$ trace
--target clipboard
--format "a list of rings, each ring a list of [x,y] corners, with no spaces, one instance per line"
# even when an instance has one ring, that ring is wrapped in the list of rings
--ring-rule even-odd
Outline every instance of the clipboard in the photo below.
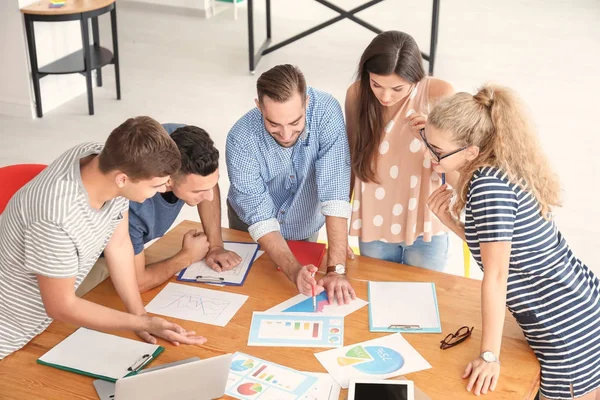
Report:
[[[140,370],[149,364],[164,351],[163,347],[120,337],[84,328],[80,328],[38,359],[37,363],[43,365],[115,383],[117,379],[137,374]]]
[[[240,242],[234,242],[228,241],[224,243],[224,248],[230,251],[234,251],[238,248],[238,253],[242,258],[242,262],[237,266],[231,270],[219,273],[207,266],[204,260],[193,264],[181,270],[177,275],[177,280],[185,282],[203,283],[232,286],[242,286],[244,283],[257,255],[259,247],[258,243]],[[239,254],[239,245],[243,245],[249,249],[242,254]],[[193,278],[188,275],[193,271]]]
[[[441,333],[442,331],[435,285],[431,282],[368,282],[369,308],[369,331],[374,332],[428,333]]]

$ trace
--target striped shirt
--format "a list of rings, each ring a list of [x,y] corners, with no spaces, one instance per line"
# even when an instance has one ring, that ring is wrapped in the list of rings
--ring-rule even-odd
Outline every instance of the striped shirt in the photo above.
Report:
[[[576,398],[600,387],[600,283],[597,277],[574,255],[553,221],[544,219],[541,214],[539,204],[530,192],[509,181],[506,175],[500,169],[487,167],[477,170],[471,180],[467,197],[465,227],[466,240],[477,263],[484,269],[481,258],[480,243],[506,241],[511,242],[511,249],[507,290],[507,306],[523,330],[525,336],[541,364],[541,393],[549,399],[571,399],[571,387]]]
[[[307,93],[309,98],[306,110],[306,128],[294,146],[287,148],[280,146],[265,129],[262,113],[256,108],[250,111],[235,124],[228,135],[226,145],[226,159],[230,184],[228,196],[229,203],[243,222],[249,226],[249,232],[255,241],[272,231],[280,231],[285,239],[303,240],[317,232],[325,222],[325,216],[350,218],[351,206],[349,202],[350,156],[343,115],[339,102],[333,96],[309,87]]]
[[[79,286],[107,244],[112,234],[128,209],[128,201],[123,198],[117,198],[105,203],[100,210],[91,208],[80,174],[80,159],[89,155],[101,153],[103,144],[85,143],[71,149],[56,160],[14,195],[7,206],[0,222],[0,359],[21,348],[34,337],[45,330],[52,321],[46,313],[37,282],[37,275],[55,278],[76,277],[74,290]]]

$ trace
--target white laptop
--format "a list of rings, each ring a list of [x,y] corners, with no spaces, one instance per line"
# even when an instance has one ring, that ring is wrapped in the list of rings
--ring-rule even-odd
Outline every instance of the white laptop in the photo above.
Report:
[[[145,371],[136,375],[117,380],[116,384],[103,381],[95,381],[94,385],[101,400],[163,400],[167,399],[180,400],[210,400],[217,399],[223,396],[225,392],[232,358],[232,354],[224,355],[202,360],[195,360],[176,365]]]

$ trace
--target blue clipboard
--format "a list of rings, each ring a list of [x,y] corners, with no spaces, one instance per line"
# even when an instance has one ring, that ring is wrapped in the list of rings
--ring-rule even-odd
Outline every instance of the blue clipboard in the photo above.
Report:
[[[372,309],[373,305],[371,293],[372,292],[371,283],[395,284],[410,283],[416,283],[414,282],[368,282],[369,318],[369,328],[370,332],[390,332],[413,333],[441,333],[442,331],[439,309],[436,292],[435,283],[429,283],[431,286],[437,321],[437,326],[433,327],[423,327],[416,325],[402,325],[402,321],[394,321],[397,325],[391,324],[387,326],[374,326],[373,321],[373,311]]]
[[[255,247],[250,260],[249,265],[240,283],[234,282],[229,282],[226,280],[218,282],[198,282],[194,279],[185,278],[183,277],[185,273],[188,268],[187,267],[181,270],[177,276],[177,281],[200,283],[213,284],[231,286],[242,286],[244,283],[252,267],[259,249],[259,244],[255,243],[245,242],[237,242],[227,241],[223,244],[231,243],[235,244],[254,245]],[[211,276],[219,277],[219,273],[212,271]]]

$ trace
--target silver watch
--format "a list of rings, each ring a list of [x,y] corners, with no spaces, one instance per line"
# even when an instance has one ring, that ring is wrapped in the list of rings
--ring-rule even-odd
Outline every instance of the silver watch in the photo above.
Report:
[[[331,273],[334,272],[338,274],[339,275],[344,275],[346,274],[346,270],[345,266],[341,264],[338,264],[334,266],[328,266],[327,269],[327,273]]]
[[[500,362],[498,358],[491,352],[489,351],[484,351],[479,357],[488,363],[496,362],[496,363],[500,364]]]

